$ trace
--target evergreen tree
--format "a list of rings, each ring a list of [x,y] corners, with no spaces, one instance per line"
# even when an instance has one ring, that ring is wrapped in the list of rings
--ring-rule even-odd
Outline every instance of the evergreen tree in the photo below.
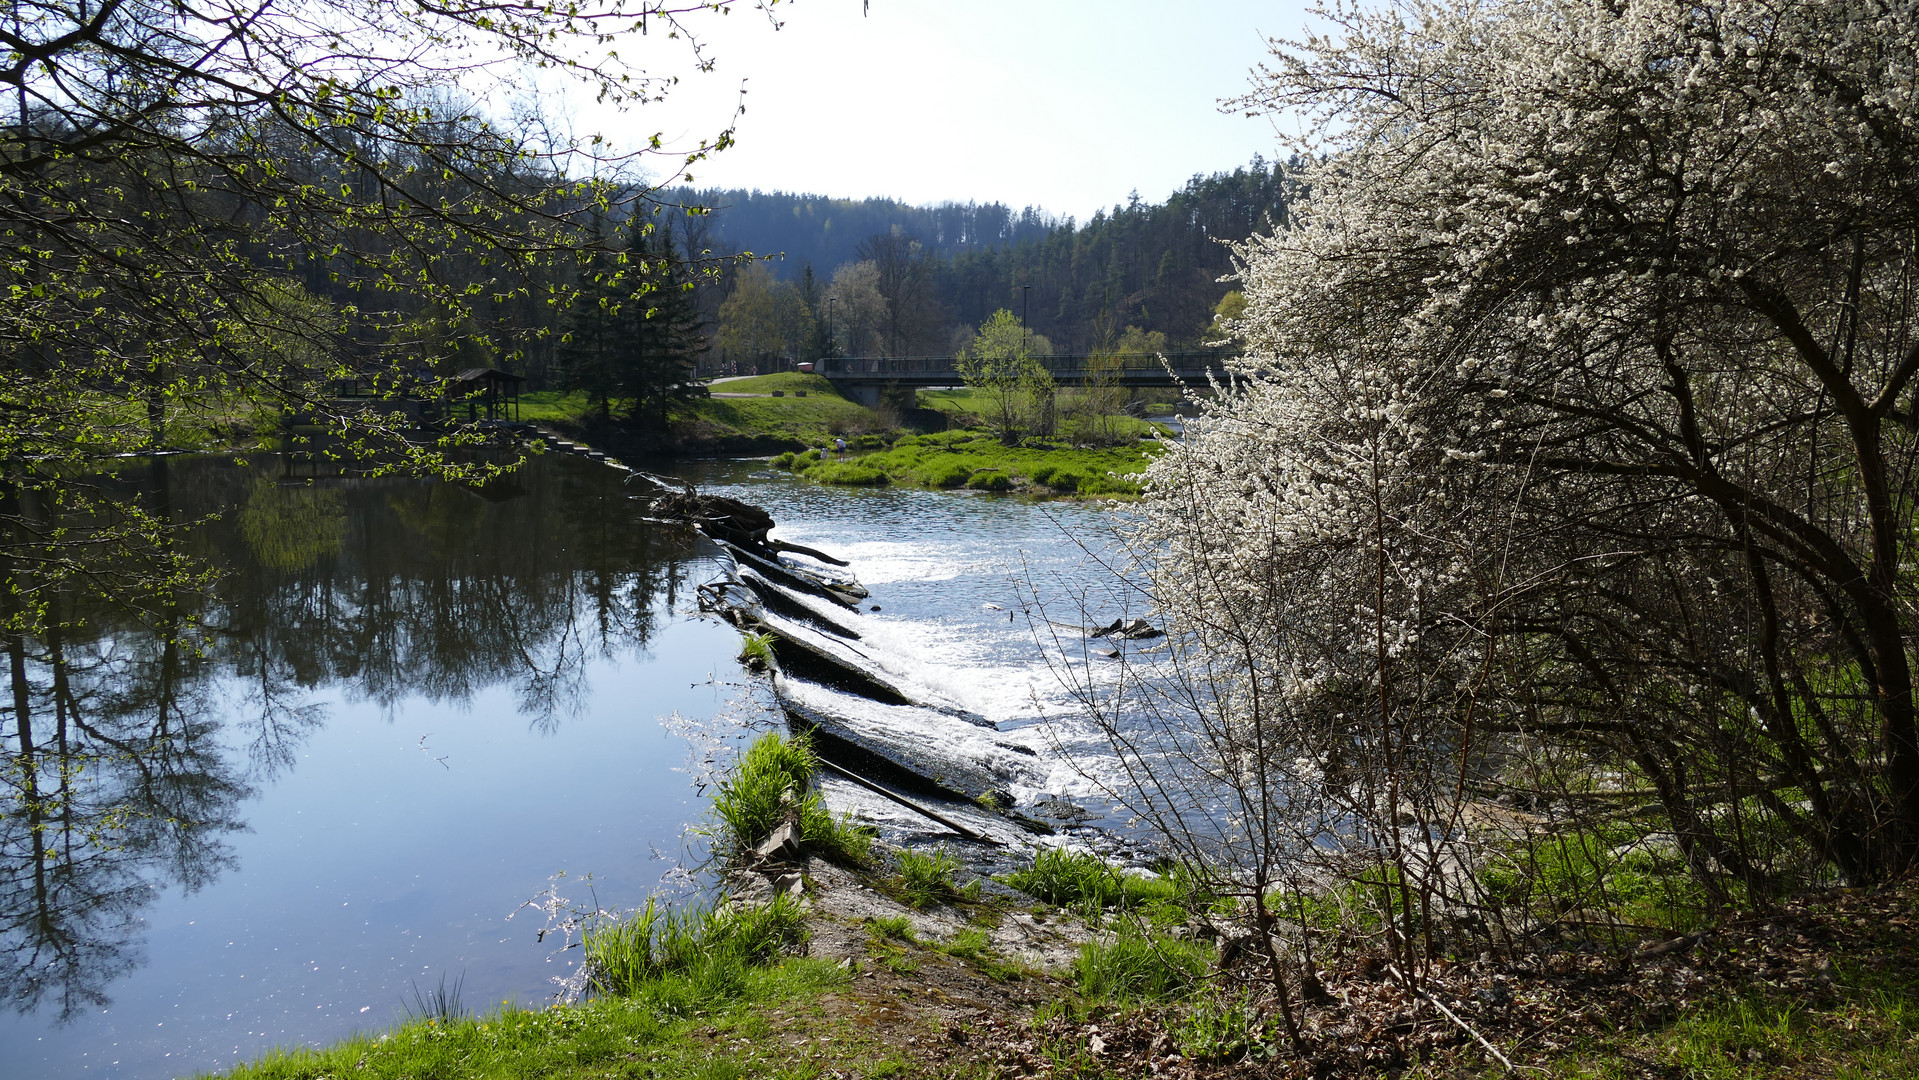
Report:
[[[596,214],[590,225],[593,241],[581,254],[580,284],[565,318],[565,333],[557,356],[565,388],[585,391],[597,406],[600,416],[612,416],[612,397],[623,389],[623,335],[621,326],[622,284],[629,275],[606,242],[604,219]]]
[[[619,351],[622,387],[632,402],[632,417],[664,427],[671,403],[693,397],[698,391],[695,373],[697,358],[706,346],[703,321],[694,300],[694,284],[682,262],[675,257],[670,232],[664,228],[635,225],[629,227],[628,271],[637,275],[639,286],[623,309],[628,315],[621,320],[624,340]]]
[[[801,302],[812,316],[812,321],[801,347],[799,357],[802,362],[816,362],[827,356],[831,349],[830,330],[825,309],[825,297],[809,262],[803,268],[798,288]]]

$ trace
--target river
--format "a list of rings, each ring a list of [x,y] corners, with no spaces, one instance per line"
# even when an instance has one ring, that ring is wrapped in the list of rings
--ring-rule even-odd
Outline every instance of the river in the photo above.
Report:
[[[419,995],[457,984],[467,1009],[548,1002],[573,963],[531,901],[556,896],[618,908],[687,889],[699,857],[700,786],[728,748],[776,719],[736,661],[737,633],[697,610],[694,587],[720,575],[714,551],[682,528],[645,521],[613,468],[551,454],[485,490],[409,479],[282,481],[277,459],[172,458],[140,463],[114,478],[182,521],[220,515],[194,531],[190,553],[223,569],[211,594],[164,610],[158,628],[101,605],[69,612],[64,638],[28,649],[29,723],[10,713],[2,744],[10,804],[0,843],[0,992],[11,1007],[0,1020],[0,1061],[16,1080],[80,1076],[157,1080],[227,1067],[278,1046],[317,1045],[391,1025]],[[1080,722],[1055,669],[1098,673],[1070,650],[1046,663],[1027,619],[1033,587],[1053,615],[1118,611],[1097,562],[1111,515],[1093,506],[979,494],[823,488],[740,460],[665,466],[706,489],[762,504],[782,523],[776,536],[839,553],[871,590],[868,639],[919,666],[919,676],[1043,747],[1069,754],[1044,787],[1100,819],[1098,736]],[[30,789],[42,804],[33,829],[22,809]]]

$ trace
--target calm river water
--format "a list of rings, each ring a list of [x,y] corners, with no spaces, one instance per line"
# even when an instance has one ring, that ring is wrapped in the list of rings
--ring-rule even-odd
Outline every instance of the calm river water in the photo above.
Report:
[[[196,553],[225,570],[212,598],[166,614],[176,625],[201,627],[198,649],[168,648],[164,635],[104,612],[71,612],[63,641],[33,643],[27,725],[9,708],[0,753],[9,803],[0,836],[0,1066],[10,1080],[87,1076],[156,1080],[224,1068],[280,1045],[319,1044],[392,1024],[415,995],[458,982],[467,1008],[549,1001],[572,956],[536,939],[546,917],[522,906],[547,890],[620,908],[672,887],[699,853],[686,828],[705,812],[695,781],[714,742],[772,721],[751,706],[732,628],[697,614],[692,587],[719,575],[711,553],[681,529],[642,522],[616,471],[581,459],[548,456],[485,491],[407,479],[278,483],[279,462],[178,458],[140,464],[117,481],[143,489],[182,519],[221,514],[196,534]],[[696,483],[765,505],[782,524],[777,535],[841,554],[873,592],[875,641],[924,661],[927,676],[998,720],[1054,716],[1055,738],[1091,745],[1017,611],[1029,581],[1063,609],[1104,580],[1080,546],[1098,547],[1107,516],[1093,507],[970,494],[826,489],[766,472],[760,462],[712,462],[671,467]],[[61,814],[31,830],[22,811],[26,761],[39,793],[59,792]],[[1067,776],[1057,790],[1105,809]]]

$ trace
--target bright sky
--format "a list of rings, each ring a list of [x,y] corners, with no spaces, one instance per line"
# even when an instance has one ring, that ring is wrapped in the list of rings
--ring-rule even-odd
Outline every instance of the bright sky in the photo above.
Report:
[[[629,145],[659,130],[671,144],[692,142],[723,127],[744,79],[746,111],[737,130],[738,145],[693,170],[697,185],[773,189],[847,197],[890,196],[912,203],[995,201],[1084,218],[1136,191],[1147,201],[1161,201],[1194,174],[1230,170],[1260,153],[1276,157],[1273,120],[1219,113],[1218,102],[1246,91],[1251,68],[1267,56],[1266,36],[1298,37],[1307,22],[1304,0],[1190,0],[1183,4],[1119,0],[874,0],[863,17],[861,0],[793,0],[776,8],[785,26],[775,33],[764,16],[747,9],[696,21],[717,64],[713,73],[686,75],[669,105],[624,115],[583,112],[576,121]]]

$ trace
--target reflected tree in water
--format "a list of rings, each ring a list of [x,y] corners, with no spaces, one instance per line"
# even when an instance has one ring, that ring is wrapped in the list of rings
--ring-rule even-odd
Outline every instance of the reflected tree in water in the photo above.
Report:
[[[6,815],[0,821],[0,993],[20,1011],[49,1007],[62,1019],[107,1001],[106,986],[142,961],[140,909],[167,883],[191,891],[214,878],[232,859],[222,836],[241,826],[235,808],[250,791],[222,752],[202,656],[176,579],[158,578],[150,591],[119,591],[101,587],[139,577],[123,572],[128,553],[103,545],[98,565],[87,562],[88,547],[68,541],[58,559],[33,561],[34,534],[9,544],[7,650],[10,720],[4,750]],[[14,520],[38,523],[48,539],[85,538],[95,522],[61,519],[50,506],[15,506]],[[171,515],[168,463],[156,459],[147,484],[156,517]],[[23,632],[25,596],[36,604],[40,633]],[[160,550],[132,554],[151,562],[172,563],[175,552]]]
[[[318,692],[336,689],[397,716],[408,699],[461,703],[505,683],[536,730],[551,730],[584,707],[592,662],[643,654],[682,585],[691,537],[639,521],[614,472],[573,463],[537,465],[524,488],[478,492],[450,484],[394,479],[291,486],[224,462],[159,460],[135,485],[155,516],[188,523],[230,508],[229,520],[192,531],[187,552],[147,551],[137,557],[163,561],[181,555],[226,569],[217,586],[123,590],[112,562],[63,564],[51,585],[17,558],[6,569],[17,587],[3,602],[40,604],[40,633],[6,633],[9,686],[0,769],[7,804],[0,825],[0,996],[18,1011],[48,1009],[63,1017],[108,1003],[111,983],[144,962],[141,911],[165,889],[197,890],[234,865],[228,837],[243,827],[242,802],[294,763],[300,746],[326,719]],[[101,481],[134,485],[131,475]]]

